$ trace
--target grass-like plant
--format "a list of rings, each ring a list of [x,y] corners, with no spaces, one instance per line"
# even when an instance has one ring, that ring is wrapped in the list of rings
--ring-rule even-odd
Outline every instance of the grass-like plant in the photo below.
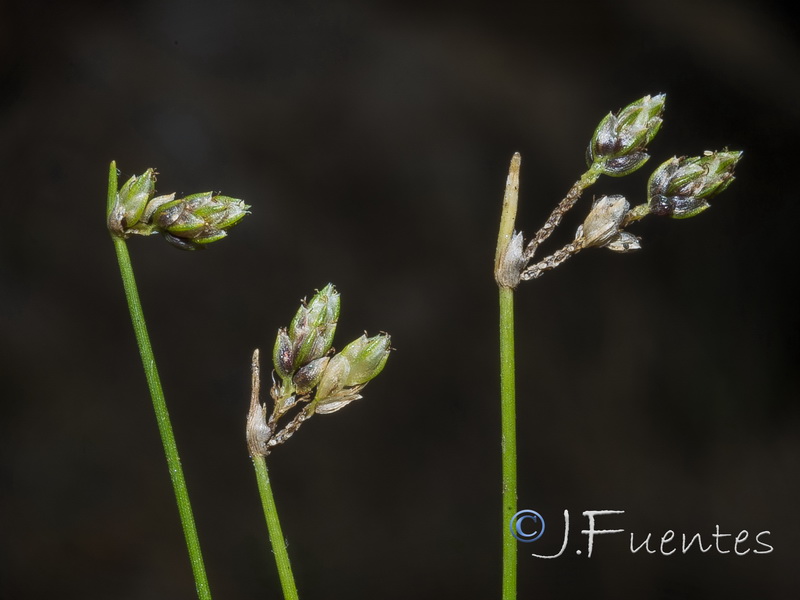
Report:
[[[252,361],[252,393],[246,428],[248,448],[253,462],[269,535],[285,599],[296,600],[298,595],[269,479],[266,458],[270,451],[287,440],[314,414],[330,414],[361,398],[360,392],[368,382],[382,371],[390,353],[390,336],[384,333],[369,338],[364,334],[349,344],[339,353],[332,353],[332,345],[340,310],[340,296],[331,283],[314,295],[310,301],[301,305],[288,327],[279,329],[273,351],[274,376],[270,395],[273,403],[271,412],[260,400],[260,370],[259,349],[254,350]],[[294,414],[287,422],[284,417]]]
[[[177,446],[153,352],[126,242],[131,235],[149,235],[160,232],[169,243],[181,249],[194,250],[226,236],[228,229],[240,221],[246,215],[249,208],[243,201],[207,192],[177,199],[174,194],[154,197],[156,176],[155,171],[150,169],[140,176],[131,177],[119,190],[116,164],[112,161],[109,168],[107,203],[107,225],[112,237],[132,323],[155,413],[184,533],[198,596],[202,600],[212,600],[192,509]]]
[[[332,346],[340,309],[340,294],[329,284],[300,307],[289,326],[279,330],[273,353],[275,374],[270,395],[273,401],[271,412],[259,401],[260,381],[259,351],[255,350],[252,361],[252,394],[246,429],[248,449],[252,457],[266,521],[284,595],[287,600],[296,600],[298,596],[266,466],[266,457],[273,448],[287,440],[310,416],[335,412],[361,397],[360,390],[384,368],[390,352],[390,336],[384,333],[369,338],[364,334],[336,353]],[[171,245],[184,250],[195,250],[226,237],[228,230],[242,220],[250,207],[240,200],[207,192],[176,199],[174,194],[155,197],[156,172],[151,168],[141,175],[132,177],[118,190],[116,164],[111,162],[108,180],[107,223],[117,255],[126,298],[167,461],[198,595],[201,600],[212,600],[188,491],[135,280],[126,241],[130,236],[160,233]]]
[[[502,488],[502,600],[515,600],[517,592],[517,539],[513,533],[522,534],[519,523],[514,520],[517,513],[517,468],[514,335],[514,291],[521,281],[535,279],[587,248],[598,247],[622,253],[640,249],[640,238],[624,230],[628,225],[649,215],[666,216],[679,219],[692,217],[708,209],[710,199],[727,188],[734,179],[733,171],[742,153],[737,151],[704,152],[702,156],[672,158],[661,164],[649,177],[644,202],[633,207],[620,195],[602,196],[594,201],[584,221],[578,228],[572,241],[544,258],[533,260],[538,248],[557,228],[566,213],[574,207],[584,191],[603,175],[618,177],[629,175],[643,166],[650,159],[646,148],[661,128],[665,94],[640,98],[617,113],[609,113],[598,125],[586,151],[587,171],[583,173],[532,238],[526,242],[522,233],[514,230],[519,192],[521,156],[516,152],[511,161],[504,195],[495,260],[494,276],[499,288],[499,309]]]
[[[502,600],[515,600],[517,589],[517,534],[523,533],[514,521],[517,509],[517,461],[515,411],[514,290],[523,281],[537,278],[585,249],[596,247],[623,253],[640,249],[640,239],[624,228],[649,215],[689,218],[709,208],[709,200],[729,186],[742,152],[725,150],[692,157],[674,157],[661,164],[649,177],[644,202],[633,207],[620,194],[596,198],[571,242],[544,258],[533,261],[538,250],[576,204],[583,192],[602,176],[621,177],[633,173],[648,161],[647,147],[661,127],[665,95],[647,96],[604,118],[596,128],[586,153],[588,167],[533,237],[526,242],[522,233],[515,230],[521,159],[518,153],[512,158],[505,190],[493,275],[499,287],[502,480]],[[260,361],[258,348],[253,352],[251,401],[246,426],[246,438],[285,599],[296,600],[298,596],[269,478],[266,456],[290,437],[313,415],[334,413],[361,397],[362,388],[382,371],[390,352],[390,337],[384,333],[371,337],[363,335],[336,353],[332,345],[340,311],[340,295],[330,283],[301,305],[288,327],[279,329],[272,355],[271,409],[260,401]],[[152,169],[131,178],[118,190],[116,164],[111,162],[108,181],[107,223],[117,254],[122,280],[176,498],[199,599],[212,599],[187,489],[125,241],[131,236],[160,233],[171,244],[183,250],[200,249],[227,236],[227,231],[242,220],[250,208],[243,201],[207,192],[176,199],[174,194],[154,197],[156,175]]]

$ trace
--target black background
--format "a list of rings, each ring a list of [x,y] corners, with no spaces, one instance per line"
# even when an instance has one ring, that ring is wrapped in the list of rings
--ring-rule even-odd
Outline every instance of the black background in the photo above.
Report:
[[[395,349],[384,373],[365,389],[365,399],[332,416],[317,416],[270,458],[270,471],[301,595],[305,598],[498,598],[501,532],[496,288],[492,276],[495,237],[508,161],[515,150],[523,154],[519,227],[531,235],[584,168],[583,150],[600,117],[647,93],[667,92],[665,125],[651,147],[652,163],[623,181],[604,178],[587,194],[622,193],[640,203],[648,172],[667,157],[729,147],[745,151],[735,183],[707,212],[686,222],[649,218],[630,230],[643,237],[643,251],[625,255],[592,249],[517,292],[520,507],[537,509],[549,522],[546,538],[520,547],[519,598],[797,598],[800,549],[800,411],[797,404],[797,253],[800,105],[798,23],[775,2],[707,1],[514,4],[319,2],[170,2],[0,4],[0,169],[3,193],[0,250],[3,415],[0,424],[0,598],[192,598],[194,585],[104,216],[108,163],[115,158],[124,178],[156,166],[161,193],[214,190],[246,199],[254,208],[232,236],[203,252],[178,252],[157,237],[132,239],[129,245],[189,485],[213,593],[222,600],[280,596],[243,432],[249,392],[249,358],[253,347],[271,348],[277,328],[288,323],[300,299],[332,280],[343,295],[338,348],[363,332],[390,331]],[[732,535],[768,530],[772,554],[631,554],[628,534],[701,533],[708,543],[716,525]],[[597,523],[626,533],[601,537],[587,559],[584,510],[626,510]],[[565,508],[573,521],[569,548],[561,558],[545,561],[528,555],[558,550]],[[550,249],[569,239],[591,199],[585,198]]]

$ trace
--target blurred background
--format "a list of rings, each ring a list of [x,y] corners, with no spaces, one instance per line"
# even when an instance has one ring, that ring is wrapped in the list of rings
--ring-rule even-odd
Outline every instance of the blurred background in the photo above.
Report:
[[[648,218],[630,230],[643,238],[640,253],[586,252],[517,292],[519,507],[539,510],[549,525],[543,540],[520,545],[519,598],[798,598],[800,415],[797,400],[797,140],[800,133],[800,49],[797,18],[783,2],[732,0],[523,3],[294,2],[169,0],[160,2],[0,3],[0,170],[5,191],[0,242],[0,333],[3,347],[0,434],[0,598],[162,599],[194,597],[190,568],[113,250],[104,223],[108,164],[116,159],[122,180],[155,166],[160,193],[215,190],[248,201],[253,212],[223,241],[203,252],[179,252],[158,237],[130,239],[129,246],[192,498],[212,590],[218,599],[278,598],[280,590],[244,439],[252,348],[272,349],[276,330],[288,323],[302,298],[332,281],[343,294],[337,348],[364,332],[390,331],[395,349],[383,374],[365,389],[365,398],[335,415],[317,417],[269,458],[270,472],[302,598],[498,598],[501,531],[496,287],[492,269],[501,200],[510,156],[523,154],[519,228],[532,235],[584,168],[584,149],[601,117],[646,94],[667,93],[665,123],[645,168],[624,180],[600,179],[548,247],[552,251],[570,239],[596,193],[622,193],[639,204],[651,170],[669,157],[728,147],[745,151],[734,183],[703,215],[687,221]],[[707,546],[718,524],[720,533],[749,532],[748,552],[631,553],[629,535],[701,534]],[[598,537],[587,559],[584,510],[621,509],[626,514],[598,519],[598,528],[624,528],[625,533]],[[535,559],[529,553],[555,554],[562,543],[564,509],[572,517],[569,548],[558,560]],[[775,551],[755,556],[759,531]]]

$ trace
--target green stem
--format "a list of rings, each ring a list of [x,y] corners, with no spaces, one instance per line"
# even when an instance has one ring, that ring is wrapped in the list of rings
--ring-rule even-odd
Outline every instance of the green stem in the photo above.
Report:
[[[501,287],[499,291],[500,319],[499,331],[500,335],[500,375],[501,397],[501,442],[502,464],[502,520],[503,542],[503,600],[512,600],[516,599],[517,581],[517,543],[510,531],[510,522],[517,510],[517,458],[516,435],[515,383],[514,316],[513,312],[514,300],[514,289]]]
[[[186,484],[172,428],[149,337],[128,251],[124,239],[112,235],[133,326],[154,408],[185,537],[198,595],[201,600],[211,600],[211,594],[206,574]],[[109,214],[115,202],[117,191],[117,177],[116,164],[112,161],[109,174],[108,201]]]
[[[285,600],[298,600],[298,594],[292,570],[285,540],[282,532],[277,510],[271,488],[265,456],[253,456],[253,460],[259,492],[261,499],[271,544],[273,551]]]
[[[499,327],[500,349],[501,431],[502,485],[502,600],[515,600],[517,593],[517,543],[510,531],[510,522],[516,512],[517,502],[517,459],[516,436],[515,383],[514,323],[513,305],[514,293],[513,286],[503,283],[509,279],[502,276],[504,258],[513,235],[518,201],[520,161],[520,154],[516,152],[511,161],[505,191],[499,231],[495,263],[495,278],[498,283],[500,316]]]

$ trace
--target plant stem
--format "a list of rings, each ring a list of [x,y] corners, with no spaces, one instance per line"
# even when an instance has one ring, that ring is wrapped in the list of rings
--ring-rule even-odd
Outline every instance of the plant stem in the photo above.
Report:
[[[272,547],[285,600],[298,600],[298,594],[290,562],[285,539],[282,533],[280,522],[270,483],[265,457],[261,455],[253,456],[253,462],[256,473],[257,482]]]
[[[516,437],[515,382],[514,323],[513,307],[514,303],[514,289],[501,287],[499,291],[500,319],[500,375],[501,397],[501,443],[502,465],[502,520],[503,542],[503,600],[512,600],[516,599],[517,577],[517,543],[509,529],[509,525],[517,509],[517,460]]]
[[[516,437],[515,382],[514,324],[513,304],[514,298],[514,288],[503,284],[500,274],[504,257],[513,235],[518,201],[520,156],[517,152],[511,160],[502,209],[495,264],[495,276],[499,286],[499,310],[501,421],[502,495],[502,600],[515,600],[517,589],[517,541],[511,534],[509,527],[517,506],[517,460]]]
[[[179,455],[152,349],[129,255],[124,239],[112,235],[131,318],[157,420],[158,427],[161,437],[187,546],[198,595],[201,600],[211,600],[211,594],[207,578],[186,484],[180,461]],[[117,192],[117,175],[116,164],[112,161],[110,166],[108,188],[108,214],[113,207]]]

